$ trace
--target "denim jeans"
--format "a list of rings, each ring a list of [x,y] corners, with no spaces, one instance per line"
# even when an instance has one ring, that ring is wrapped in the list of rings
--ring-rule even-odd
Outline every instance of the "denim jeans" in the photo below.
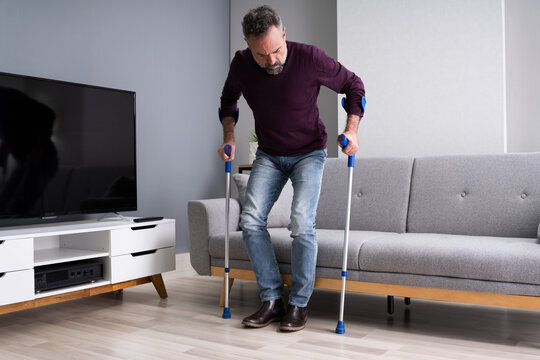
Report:
[[[261,301],[273,300],[283,296],[283,284],[267,227],[267,217],[273,205],[278,198],[287,180],[291,179],[294,193],[291,211],[291,221],[289,227],[292,239],[291,252],[291,287],[289,295],[289,304],[302,307],[306,307],[314,288],[317,251],[317,244],[315,228],[315,217],[320,191],[323,168],[326,161],[326,150],[317,150],[304,155],[291,157],[271,156],[258,149],[248,183],[240,224],[243,231],[243,237],[258,284]]]

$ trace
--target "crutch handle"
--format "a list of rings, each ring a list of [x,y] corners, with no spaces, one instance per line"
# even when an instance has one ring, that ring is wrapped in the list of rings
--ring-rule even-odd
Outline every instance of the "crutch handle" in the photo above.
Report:
[[[230,156],[232,151],[232,146],[228,144],[227,143],[224,147],[224,153],[228,156]],[[225,164],[225,171],[226,173],[230,173],[231,171],[231,161],[226,161]]]
[[[348,144],[349,141],[348,140],[344,134],[340,134],[338,137],[338,141],[342,147],[343,148],[345,148]]]
[[[340,134],[338,137],[338,141],[342,148],[344,148],[348,145],[349,141],[345,135],[344,134]],[[355,157],[354,153],[352,156],[348,156],[348,167],[354,167]]]

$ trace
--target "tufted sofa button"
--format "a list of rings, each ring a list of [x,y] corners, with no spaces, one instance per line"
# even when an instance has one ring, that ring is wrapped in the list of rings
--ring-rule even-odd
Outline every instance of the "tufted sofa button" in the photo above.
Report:
[[[364,193],[360,192],[358,194],[357,192],[357,196],[356,194],[357,198],[359,198],[364,195],[362,194]]]
[[[524,193],[522,195],[521,193],[521,198],[524,199],[528,196],[526,195],[528,194]]]
[[[463,198],[468,195],[467,194],[466,192],[462,192],[461,195],[462,199]]]

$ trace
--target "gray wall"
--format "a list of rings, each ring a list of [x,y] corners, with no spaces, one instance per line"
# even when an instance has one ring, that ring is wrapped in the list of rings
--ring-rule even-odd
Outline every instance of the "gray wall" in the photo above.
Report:
[[[163,0],[155,1],[133,0],[0,0],[0,71],[137,91],[137,147],[139,212],[131,215],[171,217],[177,219],[177,252],[189,252],[187,221],[187,200],[222,196],[224,192],[223,164],[216,154],[217,145],[221,140],[216,112],[222,84],[228,70],[229,54],[229,2],[221,0]]]
[[[0,71],[16,73],[137,91],[137,132],[139,211],[128,215],[160,215],[177,219],[177,252],[189,251],[186,208],[188,200],[223,196],[223,165],[215,152],[221,141],[221,132],[216,113],[230,58],[236,50],[245,48],[239,22],[247,10],[260,4],[253,0],[231,0],[230,17],[228,0],[159,0],[150,2],[141,0],[0,0]],[[283,16],[289,39],[318,45],[362,77],[366,83],[368,102],[367,115],[360,128],[362,156],[455,153],[503,152],[504,138],[503,109],[502,0],[407,0],[337,0],[318,0],[268,0]],[[539,2],[535,0],[506,0],[506,57],[508,112],[508,147],[510,151],[539,151],[540,133],[535,85],[540,82],[538,28]],[[321,114],[327,125],[330,138],[343,128],[344,115],[331,91],[321,91]],[[247,162],[247,135],[253,124],[251,113],[244,101],[237,133],[238,151],[237,164]],[[336,145],[329,141],[329,154],[337,154]]]
[[[539,38],[540,32],[540,0],[506,0],[506,36],[507,114],[508,152],[523,152],[540,151],[540,106],[538,84],[540,84],[540,42]]]
[[[365,82],[367,103],[366,115],[359,128],[360,146],[358,156],[414,156],[463,153],[470,154],[504,152],[504,67],[502,7],[502,0],[337,0],[338,26],[338,60],[356,69]],[[340,123],[344,121],[343,115],[339,117]]]
[[[241,29],[241,22],[245,14],[251,9],[264,4],[271,6],[279,13],[286,29],[287,40],[312,44],[326,51],[328,55],[337,58],[337,39],[336,6],[335,0],[267,0],[263,2],[255,0],[231,0],[230,29],[230,55],[232,60],[236,51],[247,48]],[[322,86],[318,102],[321,118],[325,124],[328,134],[328,156],[337,156],[337,146],[333,140],[337,138],[337,95],[332,91]],[[237,146],[235,164],[248,164],[248,138],[250,130],[254,128],[254,122],[252,113],[242,96],[239,102],[240,112],[240,119],[235,131],[235,140]]]

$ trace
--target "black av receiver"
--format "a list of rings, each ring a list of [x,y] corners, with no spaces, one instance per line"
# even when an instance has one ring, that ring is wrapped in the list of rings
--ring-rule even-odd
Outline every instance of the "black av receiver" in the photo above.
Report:
[[[104,278],[103,273],[103,263],[98,260],[85,260],[79,261],[40,266],[35,268],[35,292],[38,293],[44,291],[93,282]]]

